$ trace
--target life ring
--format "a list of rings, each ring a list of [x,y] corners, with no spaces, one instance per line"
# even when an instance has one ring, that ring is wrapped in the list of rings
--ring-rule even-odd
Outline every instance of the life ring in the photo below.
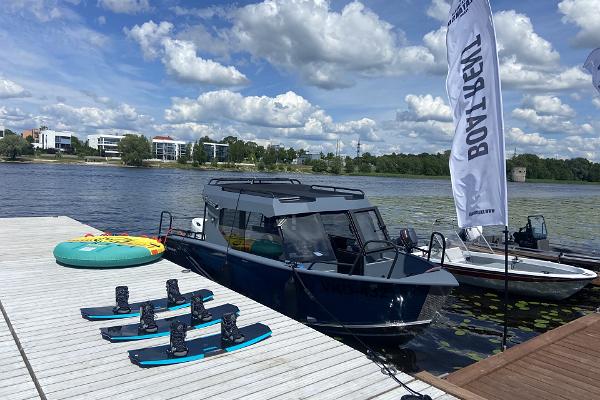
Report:
[[[117,268],[145,264],[159,259],[165,251],[164,244],[152,238],[120,235],[116,236],[103,236],[86,236],[59,243],[54,249],[53,254],[57,261],[62,264],[72,266],[94,268]]]

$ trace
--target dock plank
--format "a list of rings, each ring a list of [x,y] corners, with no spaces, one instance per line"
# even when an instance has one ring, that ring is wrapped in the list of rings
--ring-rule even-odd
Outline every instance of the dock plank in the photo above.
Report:
[[[387,398],[400,393],[392,379],[381,374],[378,367],[367,360],[363,354],[254,301],[165,260],[141,267],[98,270],[68,268],[57,264],[51,252],[58,242],[88,233],[99,234],[98,230],[67,217],[0,218],[0,243],[9,243],[0,248],[0,297],[45,398],[52,399],[88,398],[154,399],[181,398],[209,398],[230,399],[244,397],[259,399],[268,398],[364,398],[381,395]],[[129,285],[131,302],[164,297],[166,279],[177,278],[182,292],[206,288],[214,291],[215,299],[207,303],[207,307],[228,303],[236,304],[242,310],[237,323],[241,326],[255,322],[265,322],[273,331],[273,337],[245,349],[196,362],[142,370],[128,361],[127,350],[166,343],[167,337],[135,342],[111,343],[102,339],[98,329],[102,327],[136,322],[136,319],[89,322],[80,317],[79,307],[109,305],[114,302],[114,286]],[[0,320],[0,356],[10,361],[0,367],[0,399],[26,399],[38,397],[38,393],[4,320]],[[398,374],[402,379],[438,397],[444,393],[405,374]],[[188,339],[220,332],[217,325],[188,333]],[[185,309],[158,314],[159,318],[182,315],[190,311]]]
[[[592,313],[587,315],[512,348],[502,353],[476,363],[451,374],[447,378],[448,382],[466,389],[487,399],[500,399],[511,398],[559,400],[576,398],[590,400],[600,398],[600,365],[598,361],[600,357],[600,313]]]

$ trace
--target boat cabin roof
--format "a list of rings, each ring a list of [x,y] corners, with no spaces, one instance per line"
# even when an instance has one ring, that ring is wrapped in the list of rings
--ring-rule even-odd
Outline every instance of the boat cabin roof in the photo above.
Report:
[[[345,211],[372,207],[362,190],[334,186],[302,184],[298,179],[272,178],[214,178],[204,187],[204,199],[210,205],[216,208],[238,209],[244,211],[258,211],[267,217],[318,212]]]

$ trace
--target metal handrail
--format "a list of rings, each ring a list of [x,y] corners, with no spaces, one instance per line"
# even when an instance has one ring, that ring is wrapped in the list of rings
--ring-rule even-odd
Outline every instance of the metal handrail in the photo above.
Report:
[[[348,275],[353,275],[354,270],[358,264],[360,257],[364,257],[370,254],[379,252],[388,251],[392,249],[395,251],[395,256],[392,265],[388,274],[387,279],[389,279],[395,267],[395,265],[399,255],[399,247],[392,242],[388,240],[369,240],[363,244],[361,250],[357,256]],[[370,251],[366,250],[367,246],[372,243],[382,243],[389,244],[390,247],[371,250]]]
[[[364,197],[365,195],[364,191],[360,189],[355,189],[351,188],[334,186],[328,185],[315,185],[317,184],[309,186],[313,189],[317,188],[324,189],[333,189],[333,192],[336,193],[341,190],[349,192],[347,194],[359,193],[360,194]]]
[[[288,182],[291,184],[301,184],[300,180],[293,178],[259,178],[253,177],[255,178],[211,178],[208,185],[217,185],[222,182],[232,183],[235,182],[256,184],[274,182]]]
[[[169,216],[169,228],[167,232],[169,232],[172,228],[173,218],[172,214],[168,211],[162,211],[160,215],[160,219],[158,231],[158,235],[157,235],[159,238],[162,232],[163,218],[165,214]]]

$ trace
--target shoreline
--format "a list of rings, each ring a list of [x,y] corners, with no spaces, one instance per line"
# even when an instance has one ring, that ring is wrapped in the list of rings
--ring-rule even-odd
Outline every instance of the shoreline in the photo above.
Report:
[[[216,167],[212,165],[208,164],[201,166],[194,166],[191,164],[181,164],[177,162],[147,162],[141,166],[129,166],[117,161],[106,161],[92,162],[77,158],[58,159],[32,158],[23,158],[15,160],[8,160],[0,157],[0,163],[17,164],[50,164],[71,165],[128,168],[169,169],[176,169],[206,171],[244,172],[275,173],[290,173],[331,176],[344,176],[393,178],[414,179],[443,180],[450,180],[450,176],[401,174],[372,172],[368,173],[358,173],[360,172],[334,174],[330,173],[317,173],[312,171],[310,167],[302,167],[286,165],[284,171],[277,168],[272,170],[266,169],[260,170],[247,164],[239,167],[230,167],[222,164]],[[569,180],[535,179],[530,178],[523,184],[532,183],[561,184],[578,185],[600,185],[600,182],[596,182]]]

